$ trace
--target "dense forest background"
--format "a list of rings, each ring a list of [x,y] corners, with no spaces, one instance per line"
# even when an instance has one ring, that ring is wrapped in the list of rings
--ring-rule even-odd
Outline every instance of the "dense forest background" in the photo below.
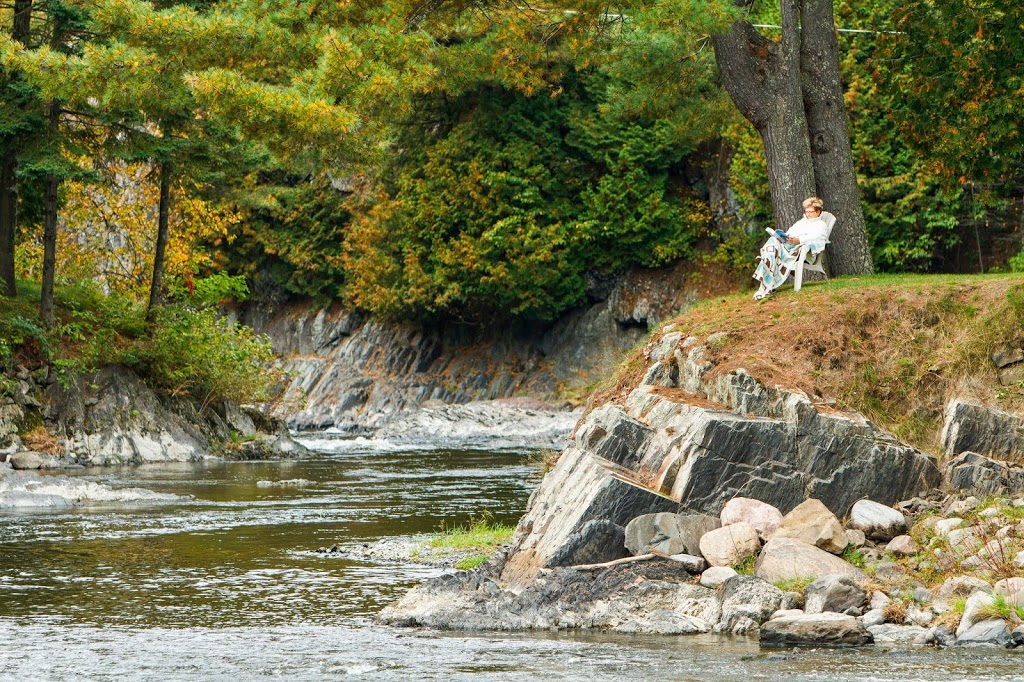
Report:
[[[274,292],[338,300],[382,317],[404,320],[453,319],[476,324],[503,318],[550,319],[587,300],[588,282],[634,266],[660,266],[687,259],[718,268],[750,270],[763,227],[774,221],[762,140],[731,102],[717,69],[712,38],[742,20],[774,42],[786,3],[712,0],[522,2],[203,0],[149,3],[136,0],[15,0],[4,5],[0,58],[0,281],[7,296],[17,295],[18,281],[42,281],[44,319],[48,283],[89,281],[150,305],[199,292],[213,298],[242,292],[241,275],[263,296]],[[972,272],[1024,268],[1020,230],[1024,217],[1024,8],[1015,0],[834,0],[842,85],[867,234],[875,271]]]

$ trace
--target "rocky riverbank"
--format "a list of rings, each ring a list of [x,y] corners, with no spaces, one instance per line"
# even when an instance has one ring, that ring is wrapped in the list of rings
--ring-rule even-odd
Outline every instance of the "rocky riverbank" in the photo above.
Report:
[[[1024,470],[1018,464],[1024,420],[962,393],[946,397],[939,458],[900,441],[858,413],[840,409],[824,396],[768,383],[722,359],[730,339],[712,329],[689,335],[674,324],[664,327],[637,357],[642,361],[579,422],[569,446],[534,495],[508,550],[480,569],[428,581],[382,612],[381,620],[393,624],[479,629],[594,628],[628,632],[679,634],[706,632],[760,634],[765,645],[877,643],[1018,646],[1024,609],[1024,517],[1017,503],[1024,494]],[[851,360],[830,360],[811,344],[810,353],[835,367]],[[874,341],[861,332],[858,350]]]
[[[239,319],[270,338],[274,351],[282,356],[285,371],[290,378],[272,409],[295,431],[329,429],[355,436],[375,436],[380,429],[402,430],[398,424],[423,407],[433,408],[471,403],[494,408],[496,413],[509,406],[501,401],[531,399],[564,411],[582,403],[593,387],[621,361],[623,355],[643,340],[651,328],[703,296],[735,289],[735,285],[713,272],[695,273],[689,264],[669,268],[631,270],[616,278],[592,280],[588,292],[590,303],[550,323],[505,323],[481,330],[452,323],[428,325],[395,324],[371,320],[336,303],[323,308],[308,302],[252,304],[236,312]]]
[[[6,379],[7,393],[0,398],[0,461],[9,461],[15,469],[63,468],[86,465],[107,465],[196,460],[213,456],[241,459],[294,456],[307,450],[293,440],[283,421],[255,409],[224,403],[204,407],[189,399],[158,394],[126,367],[110,366],[70,384],[59,383],[43,367],[31,372],[24,367]]]
[[[594,628],[627,633],[679,635],[709,632],[760,636],[762,646],[823,645],[949,646],[1018,648],[1024,640],[1024,499],[970,498],[935,500],[913,499],[890,508],[864,499],[853,506],[846,527],[819,500],[809,499],[784,516],[772,506],[747,498],[734,498],[719,516],[661,513],[637,517],[625,529],[627,557],[603,563],[543,569],[535,580],[515,588],[500,582],[502,555],[478,571],[459,573],[426,583],[380,614],[385,623],[457,629],[502,629]]]

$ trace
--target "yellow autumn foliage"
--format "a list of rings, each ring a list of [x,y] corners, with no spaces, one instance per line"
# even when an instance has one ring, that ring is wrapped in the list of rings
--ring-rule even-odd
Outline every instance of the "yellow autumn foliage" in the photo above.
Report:
[[[155,166],[147,163],[113,162],[98,170],[102,181],[95,183],[68,181],[62,187],[62,204],[59,216],[56,261],[56,278],[62,282],[97,281],[110,292],[143,302],[148,296],[153,268],[159,197]],[[200,244],[231,243],[241,216],[230,208],[209,202],[199,196],[199,188],[179,185],[172,188],[172,210],[170,218],[170,235],[166,256],[166,275],[170,280],[186,279],[213,266],[212,255]],[[37,226],[18,246],[19,277],[39,280],[42,266],[42,229]]]

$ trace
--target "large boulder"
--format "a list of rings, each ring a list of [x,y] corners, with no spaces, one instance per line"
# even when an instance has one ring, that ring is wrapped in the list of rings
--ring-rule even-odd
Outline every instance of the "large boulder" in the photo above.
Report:
[[[958,627],[956,646],[967,647],[995,647],[1002,648],[1007,646],[1011,640],[1011,633],[1003,618],[990,618],[978,622],[962,633]]]
[[[995,600],[991,594],[979,591],[974,593],[967,599],[961,619],[956,631],[956,636],[959,639],[976,624],[987,619]]]
[[[707,532],[721,526],[720,520],[712,516],[700,514],[675,514],[668,511],[654,514],[645,514],[630,521],[625,527],[625,544],[631,553],[637,555],[654,550],[667,554],[699,554],[699,539]]]
[[[728,566],[737,564],[757,552],[760,547],[760,541],[756,529],[745,523],[738,523],[713,530],[705,534],[700,541],[700,552],[711,566]]]
[[[855,503],[850,511],[849,527],[863,531],[868,538],[878,541],[888,541],[904,533],[908,530],[907,520],[902,513],[892,508],[874,501],[863,499]]]
[[[722,526],[744,522],[756,529],[761,538],[766,539],[770,538],[782,522],[782,514],[776,507],[758,500],[744,497],[738,497],[730,500],[723,506],[720,516]]]
[[[837,555],[844,551],[848,543],[846,532],[839,520],[820,500],[808,499],[786,514],[774,537],[796,539]]]
[[[843,613],[852,608],[859,608],[863,606],[866,600],[866,593],[859,583],[846,575],[829,575],[816,580],[809,585],[805,592],[805,604],[804,609],[806,613],[838,612]]]
[[[774,612],[780,608],[784,595],[781,590],[761,579],[751,576],[737,575],[725,581],[717,590],[721,611],[721,622],[718,630],[722,632],[735,632],[744,619],[748,619],[755,624],[760,624],[768,620]]]
[[[32,451],[17,452],[10,456],[9,460],[13,469],[20,470],[32,470],[44,468],[52,458],[44,454]]]
[[[833,646],[862,646],[873,642],[873,637],[857,618],[847,615],[827,612],[816,614],[799,614],[787,615],[772,619],[760,627],[760,644],[764,647],[816,646],[824,645]]]
[[[825,551],[801,541],[789,538],[773,538],[762,549],[756,567],[756,576],[773,583],[788,580],[808,578],[819,578],[829,575],[844,575],[862,583],[867,577],[862,571],[851,564]]]

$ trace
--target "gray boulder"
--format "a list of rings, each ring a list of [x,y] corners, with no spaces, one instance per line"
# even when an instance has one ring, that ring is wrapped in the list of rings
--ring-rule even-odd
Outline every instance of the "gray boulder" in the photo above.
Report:
[[[783,599],[783,592],[764,580],[751,576],[737,575],[725,581],[717,590],[721,611],[721,622],[717,630],[723,632],[731,632],[735,634],[743,634],[750,630],[749,625],[741,632],[737,632],[737,625],[745,624],[742,620],[746,618],[757,624],[763,623],[770,618],[773,613],[779,609]]]
[[[885,551],[893,554],[898,557],[903,557],[912,556],[918,553],[920,549],[911,537],[910,535],[899,535],[892,539],[885,547]]]
[[[669,556],[670,560],[679,564],[689,573],[695,575],[699,575],[708,568],[708,563],[703,557],[687,554],[677,554]]]
[[[907,520],[902,513],[885,505],[867,499],[863,499],[856,502],[851,509],[849,527],[863,531],[868,538],[877,541],[888,541],[908,530]]]
[[[987,618],[987,614],[995,601],[992,595],[984,592],[976,592],[967,599],[961,619],[956,631],[956,635],[958,640],[973,627]]]
[[[774,537],[796,539],[834,554],[842,554],[848,543],[847,535],[838,519],[820,500],[808,499],[789,512],[783,519]]]
[[[914,625],[901,625],[884,623],[876,625],[867,626],[867,629],[871,634],[876,645],[895,644],[904,645],[917,643],[930,632],[925,628]]]
[[[727,566],[711,567],[705,570],[701,575],[699,583],[702,586],[711,589],[715,589],[734,576],[738,575],[736,571],[732,568]]]
[[[13,469],[20,470],[32,470],[44,468],[51,458],[44,454],[32,451],[23,451],[12,454],[9,460]]]
[[[835,612],[843,613],[852,608],[859,608],[863,606],[866,600],[866,592],[856,581],[845,575],[829,575],[816,580],[809,585],[805,592],[805,603],[804,610],[808,613]]]
[[[708,515],[698,514],[681,515],[669,512],[663,512],[654,514],[645,514],[630,521],[625,528],[625,544],[630,553],[637,555],[647,553],[653,549],[666,554],[699,554],[699,538],[708,531],[718,528],[721,524],[717,518]]]
[[[861,646],[873,643],[873,636],[855,617],[834,613],[821,613],[784,616],[770,620],[762,625],[760,631],[760,645],[764,647],[818,646]]]
[[[1005,647],[1011,643],[1011,633],[1004,620],[996,618],[983,620],[974,624],[968,629],[962,633],[958,630],[956,645],[964,647]]]
[[[639,616],[614,627],[613,632],[633,634],[672,635],[689,635],[709,632],[708,624],[699,618],[683,614],[667,609],[656,609],[650,613]]]
[[[770,582],[807,578],[819,578],[829,575],[845,575],[856,581],[864,581],[867,577],[860,569],[833,555],[809,544],[788,538],[773,538],[762,549],[756,567],[756,575]]]
[[[1015,648],[1024,646],[1024,624],[1015,628],[1010,634],[1010,642],[1008,646]]]

